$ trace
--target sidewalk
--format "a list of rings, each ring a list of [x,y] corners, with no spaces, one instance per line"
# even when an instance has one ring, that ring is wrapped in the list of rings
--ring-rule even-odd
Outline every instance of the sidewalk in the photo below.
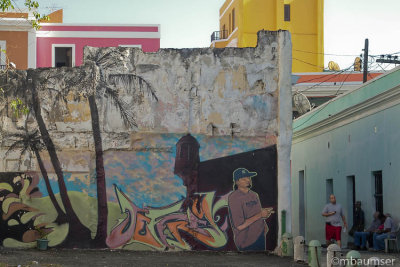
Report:
[[[113,251],[109,250],[69,250],[51,249],[47,251],[40,251],[33,249],[27,250],[3,249],[0,249],[0,267],[13,266],[50,266],[61,267],[78,266],[82,267],[93,266],[111,266],[115,267],[124,266],[152,267],[165,266],[171,267],[190,266],[200,266],[204,267],[213,266],[263,266],[280,267],[285,266],[304,267],[304,264],[298,264],[293,262],[292,258],[283,258],[273,255],[268,255],[264,253],[230,253],[208,252],[149,252],[135,251],[117,250]]]
[[[366,260],[373,258],[377,258],[389,262],[394,264],[382,264],[378,266],[400,266],[400,253],[389,253],[379,252],[363,251],[359,251],[363,260],[363,264],[369,262]],[[327,253],[327,249],[326,248],[322,248],[322,266],[320,267],[324,267],[327,266],[327,261],[326,257]],[[343,258],[345,258],[347,253],[351,250],[349,249],[343,249],[342,252]],[[376,266],[374,265],[362,265],[365,266]],[[345,265],[343,264],[342,264],[343,267]],[[340,262],[343,263],[345,262]]]
[[[19,250],[2,248],[0,251],[0,267],[13,266],[54,266],[58,267],[77,266],[145,266],[153,267],[160,266],[202,266],[206,267],[211,266],[261,266],[282,267],[284,266],[303,267],[307,265],[303,263],[295,263],[292,258],[282,257],[260,253],[229,253],[207,252],[152,252],[112,250],[71,250],[51,249],[47,251],[39,251],[34,249],[26,250]],[[381,259],[394,259],[392,266],[400,266],[400,254],[391,254],[368,252],[361,251],[362,259],[367,259],[373,257],[377,257]],[[321,267],[326,266],[326,249],[322,249],[322,256]],[[344,255],[349,251],[344,249],[343,253]]]

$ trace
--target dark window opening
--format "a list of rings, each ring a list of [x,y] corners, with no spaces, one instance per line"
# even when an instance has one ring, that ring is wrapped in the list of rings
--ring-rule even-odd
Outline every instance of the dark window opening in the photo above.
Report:
[[[383,213],[383,190],[382,175],[382,171],[374,171],[373,174],[375,185],[375,195],[374,193],[375,201],[376,211]]]
[[[233,9],[232,12],[232,27],[231,31],[233,32],[235,28],[235,9]]]
[[[290,4],[285,4],[284,7],[284,21],[290,21]]]
[[[72,67],[72,47],[55,47],[55,67],[64,67],[62,66],[68,67]]]
[[[226,26],[224,23],[222,30],[222,39],[226,39],[227,37]]]
[[[231,33],[232,23],[231,13],[230,15],[229,13],[229,29],[228,27],[229,35]]]
[[[306,209],[305,190],[306,190],[305,183],[305,175],[304,170],[300,170],[302,171],[299,171],[299,234],[304,237],[305,237],[306,233]]]

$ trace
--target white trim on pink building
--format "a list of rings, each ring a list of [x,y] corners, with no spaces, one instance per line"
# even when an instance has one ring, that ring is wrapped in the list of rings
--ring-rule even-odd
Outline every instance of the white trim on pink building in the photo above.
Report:
[[[55,67],[55,62],[54,47],[73,47],[73,65],[79,66],[82,62],[83,56],[83,46],[105,47],[109,46],[118,47],[140,47],[145,52],[156,52],[160,47],[160,25],[88,25],[82,24],[82,25],[58,23],[48,23],[42,24],[42,28],[36,32],[36,67]]]

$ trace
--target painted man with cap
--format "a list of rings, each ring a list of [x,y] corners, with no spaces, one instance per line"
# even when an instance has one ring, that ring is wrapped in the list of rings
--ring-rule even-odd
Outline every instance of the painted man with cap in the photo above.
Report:
[[[251,190],[252,183],[251,178],[258,174],[255,172],[250,172],[244,168],[238,168],[233,173],[233,177],[234,187],[237,186],[237,189],[230,194],[228,198],[228,202],[230,219],[234,236],[234,241],[239,251],[260,251],[265,250],[265,234],[268,228],[265,223],[264,219],[268,218],[273,212],[272,208],[262,208],[261,205],[258,194]]]

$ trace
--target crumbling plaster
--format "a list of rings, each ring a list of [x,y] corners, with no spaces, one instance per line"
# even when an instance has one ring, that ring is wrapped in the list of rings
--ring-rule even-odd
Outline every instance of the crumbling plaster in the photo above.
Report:
[[[265,145],[276,141],[278,148],[278,205],[279,227],[281,219],[281,210],[287,210],[287,231],[291,229],[290,184],[290,152],[292,131],[291,110],[291,39],[288,31],[262,32],[258,33],[258,44],[257,48],[193,49],[162,49],[154,53],[145,53],[139,48],[100,48],[86,47],[84,51],[84,65],[80,67],[29,70],[36,75],[46,80],[39,92],[43,116],[55,144],[66,155],[77,152],[83,154],[78,163],[73,161],[73,157],[61,156],[66,172],[87,172],[94,167],[92,162],[87,165],[82,163],[94,155],[93,140],[89,107],[85,97],[94,83],[103,82],[112,87],[117,89],[134,116],[136,127],[125,127],[117,109],[110,102],[108,98],[99,98],[98,102],[104,150],[121,150],[132,151],[140,149],[135,144],[135,136],[147,133],[190,133],[211,136],[254,137],[265,137]],[[5,158],[4,154],[9,144],[7,140],[2,139],[0,170],[3,172],[15,168],[16,153],[11,153]],[[13,132],[19,126],[23,125],[23,119],[16,122],[10,118],[2,116],[2,129]],[[39,170],[32,159],[31,164],[20,170]],[[13,167],[7,165],[10,160],[14,160]],[[31,122],[34,129],[34,118]]]

